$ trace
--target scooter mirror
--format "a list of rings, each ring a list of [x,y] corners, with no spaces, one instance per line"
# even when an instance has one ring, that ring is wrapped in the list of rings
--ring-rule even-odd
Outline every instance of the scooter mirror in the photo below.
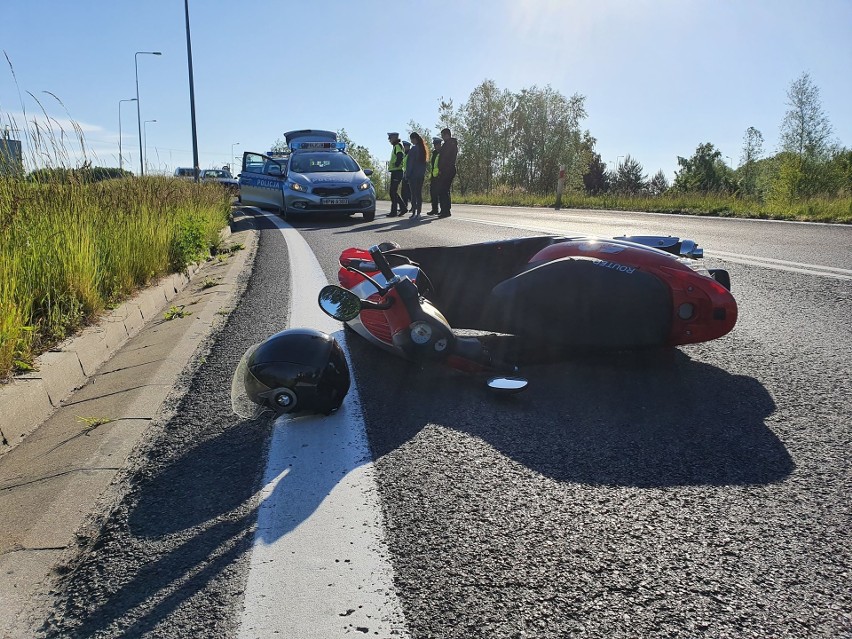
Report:
[[[500,393],[510,394],[519,392],[526,388],[528,384],[528,380],[518,377],[495,377],[488,380],[487,384],[490,389]]]
[[[338,286],[332,285],[327,285],[321,289],[318,298],[318,303],[320,307],[325,313],[333,318],[344,322],[349,321],[355,318],[359,315],[361,308],[361,301],[358,296],[348,290]]]

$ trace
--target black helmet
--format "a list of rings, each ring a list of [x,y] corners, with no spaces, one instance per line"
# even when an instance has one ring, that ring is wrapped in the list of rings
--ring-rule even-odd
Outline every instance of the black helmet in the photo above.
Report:
[[[244,355],[235,374],[232,386],[232,404],[236,413],[245,417],[255,417],[258,413],[257,408],[273,410],[278,415],[286,413],[298,414],[311,413],[330,414],[339,408],[350,386],[350,373],[345,355],[336,340],[328,334],[312,329],[288,329],[275,334],[251,349]],[[254,410],[247,410],[246,399],[253,404]]]

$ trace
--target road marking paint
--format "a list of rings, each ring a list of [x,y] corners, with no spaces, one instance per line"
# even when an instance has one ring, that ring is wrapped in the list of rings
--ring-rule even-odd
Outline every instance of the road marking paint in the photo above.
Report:
[[[324,639],[368,635],[407,637],[403,614],[393,584],[393,574],[385,544],[378,493],[360,405],[355,378],[341,409],[332,416],[277,420],[275,424],[265,474],[239,638],[244,639],[266,639],[273,636]],[[311,327],[334,335],[349,356],[341,325],[321,312],[315,300],[320,289],[328,283],[315,255],[299,232],[276,216],[261,213],[275,224],[286,240],[290,263],[292,300],[288,325]]]
[[[786,272],[791,272],[842,280],[852,280],[852,270],[835,267],[810,264],[757,256],[733,253],[706,248],[704,257],[713,257],[721,260]],[[571,237],[578,234],[566,233],[566,229],[562,229],[531,224],[523,224],[500,222],[478,218],[474,218],[461,215],[453,215],[457,219],[487,225],[540,232]],[[589,223],[596,223],[600,220],[589,220]]]

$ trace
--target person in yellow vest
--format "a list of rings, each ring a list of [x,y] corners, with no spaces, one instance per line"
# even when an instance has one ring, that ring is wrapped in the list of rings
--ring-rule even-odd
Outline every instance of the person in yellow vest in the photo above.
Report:
[[[438,215],[439,211],[439,206],[438,189],[439,185],[438,176],[438,160],[442,143],[442,138],[438,137],[432,137],[433,146],[428,173],[430,180],[430,188],[431,210],[427,212],[427,215]]]
[[[402,214],[406,207],[399,193],[399,189],[403,178],[403,161],[405,156],[403,147],[400,141],[398,132],[388,132],[388,138],[389,142],[392,146],[392,152],[388,167],[390,178],[389,194],[391,201],[391,210],[387,217],[395,217]]]

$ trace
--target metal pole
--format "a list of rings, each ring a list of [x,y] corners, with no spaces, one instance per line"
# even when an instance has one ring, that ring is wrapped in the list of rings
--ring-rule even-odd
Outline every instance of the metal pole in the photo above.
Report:
[[[143,131],[145,156],[145,165],[147,168],[147,123],[152,122],[158,122],[155,118],[154,120],[144,121]]]
[[[120,170],[123,171],[122,141],[122,136],[121,113],[121,102],[137,101],[136,98],[129,99],[119,100],[119,158]]]
[[[187,39],[187,52],[190,94],[192,138],[194,169],[194,178],[195,182],[199,182],[199,164],[197,142],[196,122],[194,92],[193,68],[192,61],[190,26],[188,0],[185,0],[186,35]]]
[[[557,188],[555,209],[558,210],[561,208],[562,202],[562,197],[564,188],[565,180],[565,166],[560,164],[559,168],[559,172],[557,184]]]
[[[234,147],[240,145],[239,141],[238,143],[233,143],[231,146],[231,156],[230,163],[234,164],[235,158],[236,160],[234,153]],[[232,171],[232,175],[234,173],[233,169]]]
[[[138,54],[147,54],[160,56],[162,52],[137,51],[134,56],[136,75],[136,90],[137,112],[138,133],[140,158],[140,176],[144,176],[142,140],[142,133],[141,110],[139,98],[138,67]]]

